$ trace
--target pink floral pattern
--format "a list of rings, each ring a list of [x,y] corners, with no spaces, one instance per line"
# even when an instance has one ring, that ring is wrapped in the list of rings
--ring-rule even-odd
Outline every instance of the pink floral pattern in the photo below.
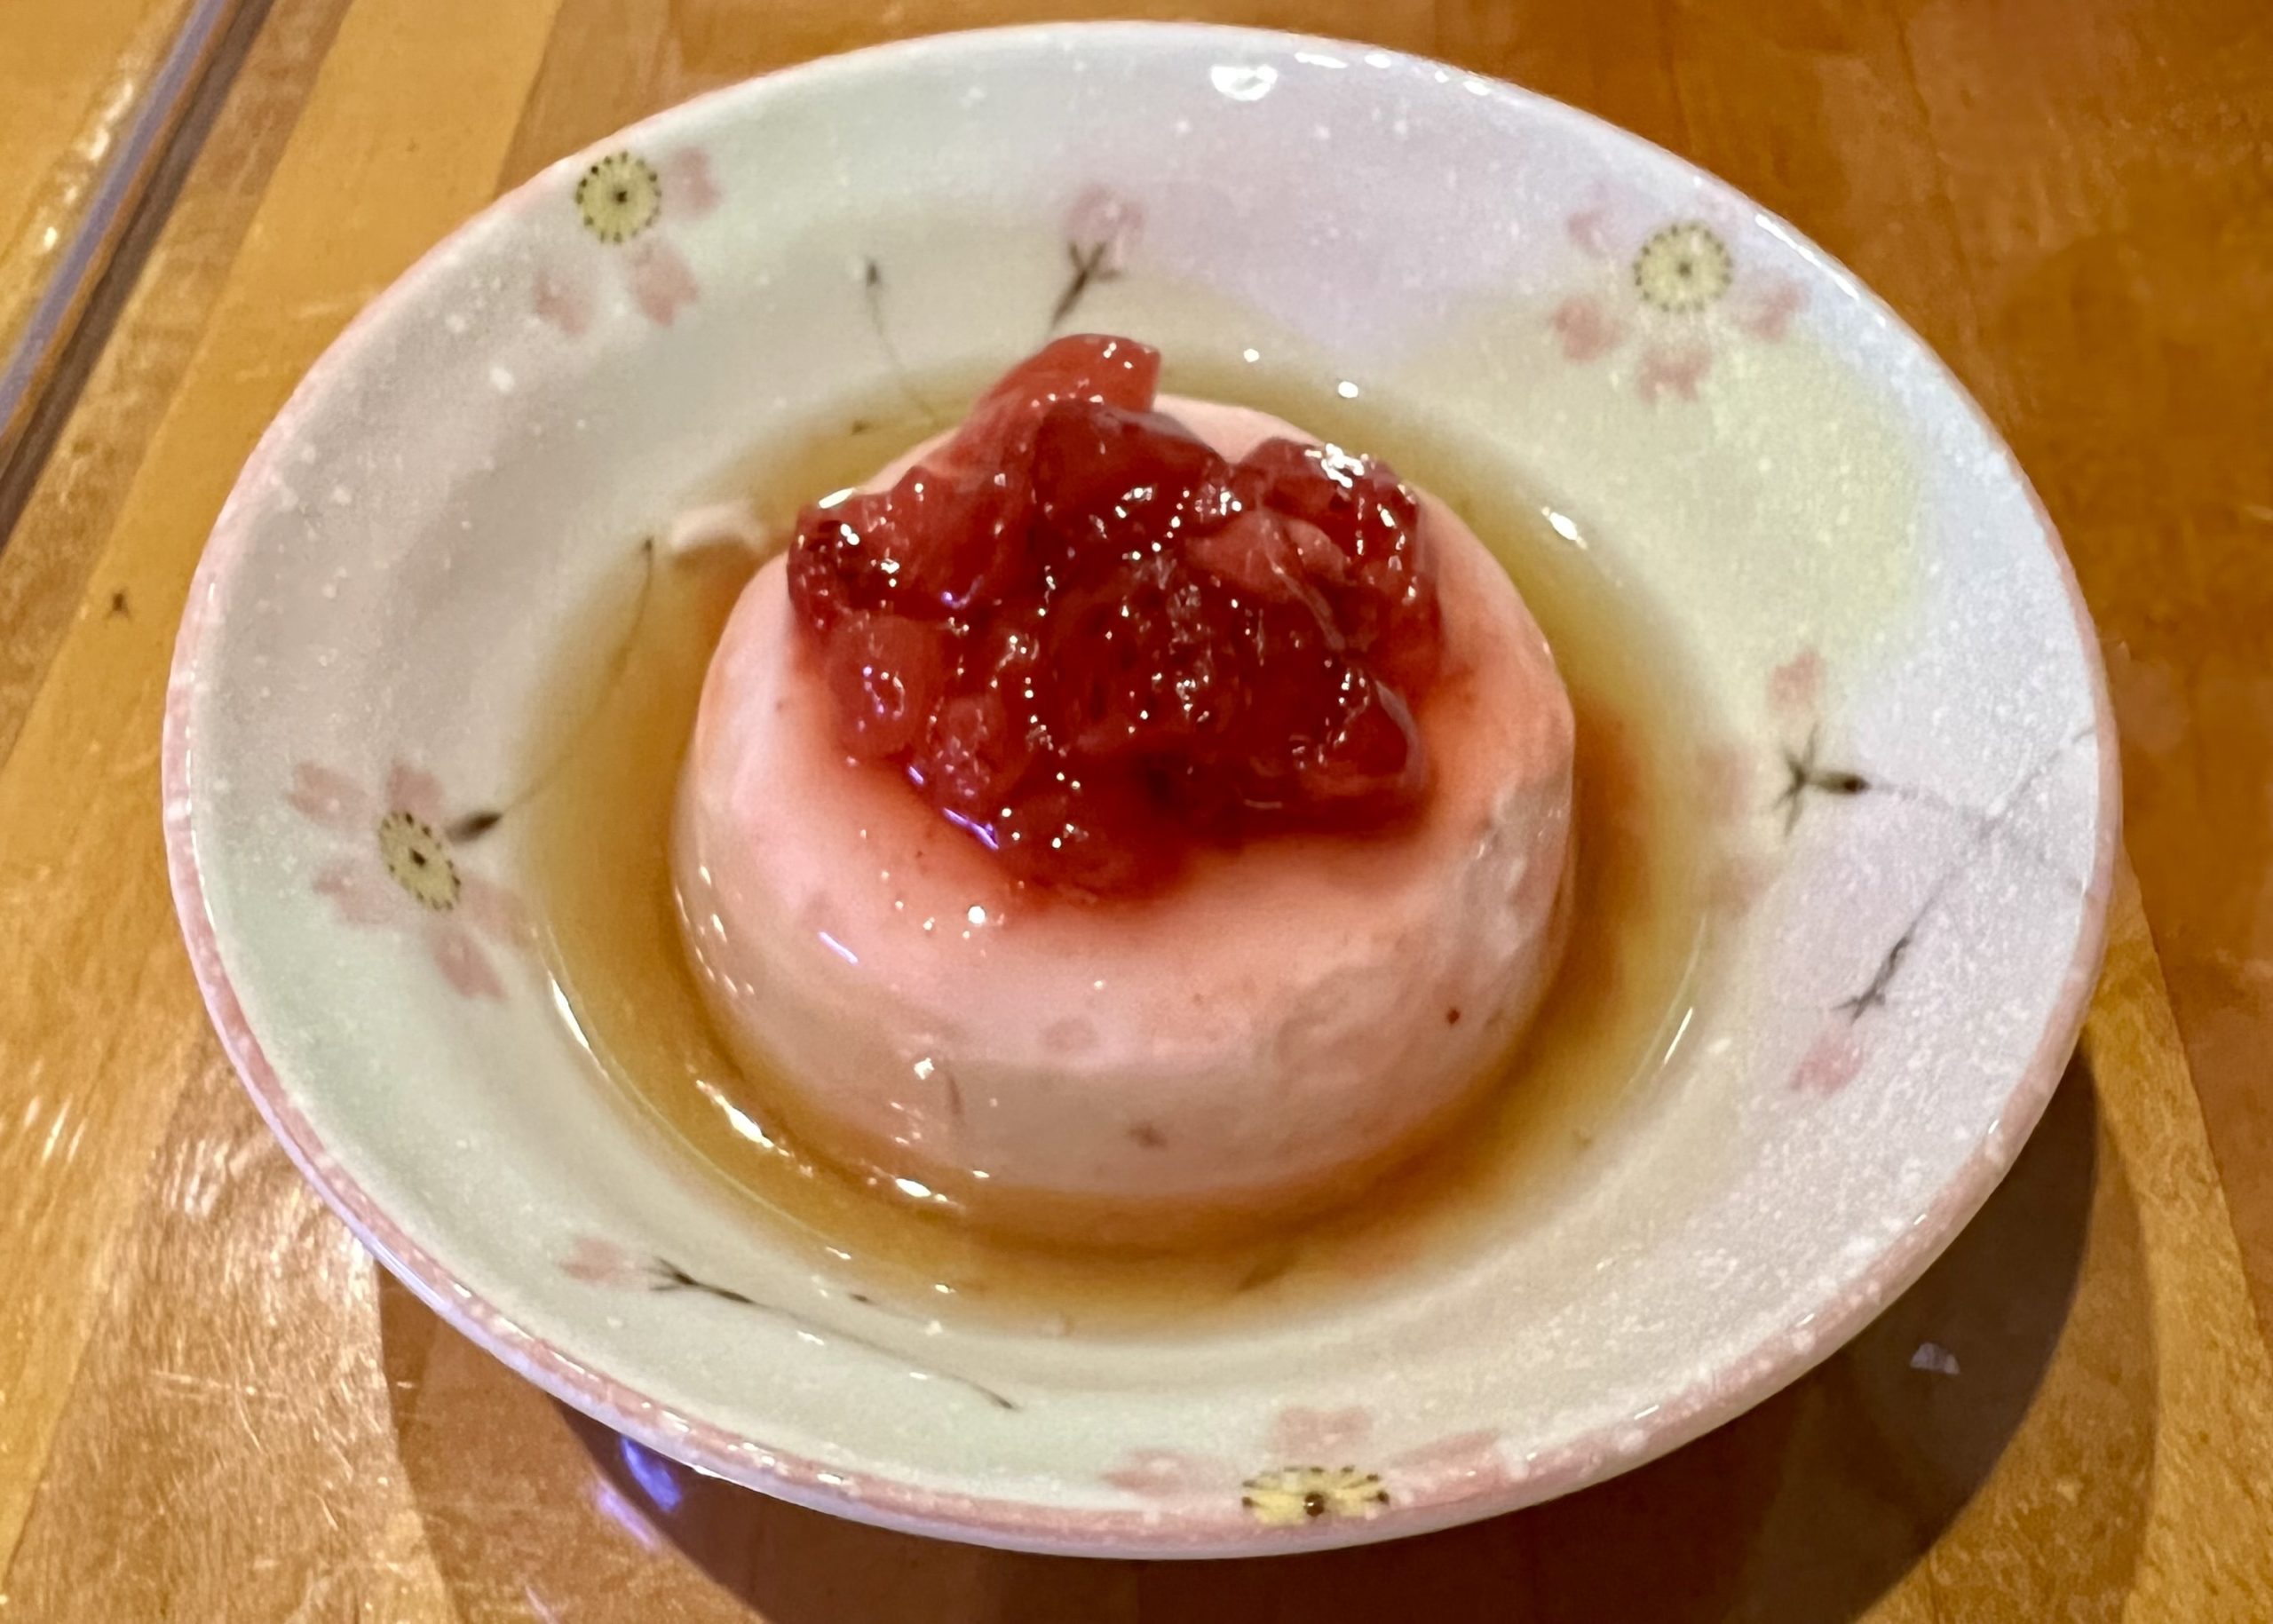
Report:
[[[1170,1500],[1223,1490],[1235,1472],[1225,1462],[1210,1457],[1172,1450],[1140,1449],[1129,1452],[1120,1465],[1101,1474],[1105,1483],[1147,1500]]]
[[[1106,1484],[1144,1500],[1162,1501],[1233,1494],[1249,1519],[1271,1526],[1292,1526],[1336,1517],[1370,1518],[1406,1495],[1437,1496],[1449,1488],[1464,1493],[1493,1492],[1517,1478],[1499,1449],[1500,1433],[1487,1428],[1463,1431],[1390,1457],[1372,1470],[1362,1464],[1374,1424],[1373,1414],[1361,1406],[1324,1410],[1289,1406],[1273,1419],[1259,1452],[1270,1464],[1251,1472],[1228,1459],[1180,1450],[1136,1449],[1101,1477]]]
[[[567,1255],[560,1261],[561,1271],[572,1278],[589,1284],[624,1287],[651,1283],[654,1273],[652,1262],[612,1241],[589,1235],[574,1236]]]
[[[1364,1442],[1372,1429],[1372,1416],[1361,1406],[1330,1411],[1293,1407],[1282,1411],[1273,1422],[1267,1445],[1271,1454],[1281,1460],[1336,1459]]]
[[[1752,909],[1774,880],[1775,871],[1771,862],[1756,852],[1734,845],[1723,852],[1706,880],[1704,904],[1711,916],[1723,920],[1741,918]]]
[[[1815,757],[1827,667],[1819,651],[1810,644],[1770,670],[1765,685],[1766,709],[1780,727],[1810,741],[1785,754],[1786,781],[1772,797],[1761,792],[1754,752],[1729,744],[1715,744],[1700,749],[1694,765],[1699,810],[1707,825],[1717,832],[1719,850],[1714,853],[1706,883],[1705,906],[1715,917],[1731,918],[1747,913],[1772,881],[1776,866],[1749,841],[1746,826],[1764,804],[1783,815],[1787,829],[1797,820],[1802,797],[1817,790],[1849,794],[1861,781],[1857,775],[1819,771]]]
[[[346,842],[346,849],[320,867],[311,884],[345,923],[360,928],[399,931],[418,940],[451,986],[467,998],[502,999],[505,988],[487,947],[517,950],[526,946],[532,931],[525,912],[512,893],[467,868],[449,832],[454,826],[439,783],[430,772],[397,762],[379,793],[330,768],[305,761],[297,764],[286,800],[303,818]]]
[[[1714,839],[1705,884],[1704,906],[1715,918],[1738,918],[1749,911],[1772,879],[1773,867],[1754,846],[1749,826],[1760,798],[1754,751],[1723,742],[1701,747],[1694,762],[1694,780],[1697,811]]]
[[[675,151],[654,162],[630,151],[614,153],[589,165],[578,179],[573,198],[584,230],[599,248],[539,268],[532,285],[532,307],[538,317],[572,337],[590,330],[598,311],[598,293],[611,260],[619,268],[636,307],[654,324],[667,327],[701,296],[700,281],[670,234],[671,227],[708,216],[721,197],[706,151],[691,147]]]
[[[1827,665],[1818,648],[1805,644],[1770,671],[1765,685],[1766,707],[1787,738],[1799,737],[1803,742],[1781,747],[1786,781],[1773,803],[1788,839],[1812,801],[1864,796],[1882,788],[1864,773],[1825,760],[1823,738]],[[1795,1093],[1825,1099],[1843,1090],[1860,1073],[1866,1058],[1862,1019],[1886,1002],[1886,988],[1898,971],[1913,939],[1906,932],[1886,951],[1867,986],[1830,1009],[1791,1071],[1787,1083]]]
[[[1729,234],[1703,219],[1645,218],[1637,204],[1604,200],[1568,217],[1566,235],[1596,269],[1590,285],[1572,292],[1555,305],[1547,319],[1565,357],[1573,363],[1594,363],[1632,346],[1631,385],[1644,401],[1696,400],[1717,356],[1736,342],[1779,342],[1806,300],[1803,289],[1789,278],[1756,270],[1738,261],[1728,247]]]
[[[1081,193],[1072,205],[1065,221],[1065,235],[1076,256],[1089,260],[1097,274],[1109,278],[1124,273],[1144,227],[1142,206],[1126,195],[1103,186],[1092,186]]]
[[[1810,721],[1818,711],[1824,686],[1825,663],[1819,652],[1810,645],[1774,669],[1768,678],[1767,693],[1770,709],[1781,721]]]
[[[1860,1072],[1864,1058],[1863,1047],[1853,1019],[1845,1014],[1830,1016],[1795,1066],[1790,1082],[1796,1092],[1825,1098],[1841,1091]]]
[[[686,1294],[724,1303],[788,1325],[816,1344],[829,1341],[861,1349],[930,1380],[934,1378],[954,1385],[1000,1411],[1016,1413],[1023,1407],[1018,1400],[976,1378],[918,1359],[841,1326],[824,1326],[791,1307],[764,1301],[736,1287],[693,1273],[660,1255],[638,1253],[605,1238],[582,1233],[573,1237],[567,1251],[558,1259],[562,1273],[584,1283],[616,1289],[634,1288],[657,1294]],[[849,1301],[880,1316],[885,1311],[865,1293],[846,1293]]]
[[[1116,280],[1125,272],[1144,228],[1142,207],[1128,196],[1101,185],[1085,188],[1070,207],[1064,226],[1071,274],[1051,313],[1050,327],[1053,331],[1068,319],[1093,285]]]

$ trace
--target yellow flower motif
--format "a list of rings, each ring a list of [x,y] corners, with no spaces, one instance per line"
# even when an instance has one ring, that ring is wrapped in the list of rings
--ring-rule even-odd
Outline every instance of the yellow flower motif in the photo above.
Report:
[[[1327,1469],[1315,1466],[1282,1469],[1263,1474],[1245,1482],[1241,1503],[1257,1521],[1271,1526],[1293,1526],[1332,1517],[1371,1518],[1390,1503],[1378,1473],[1361,1473],[1352,1466]]]
[[[433,912],[447,912],[457,906],[463,883],[445,839],[431,826],[408,811],[397,808],[386,813],[376,828],[381,857],[389,874],[419,905]]]
[[[1733,260],[1726,245],[1702,223],[1689,221],[1667,226],[1646,240],[1634,261],[1633,276],[1641,298],[1654,307],[1675,314],[1693,312],[1712,305],[1726,294],[1733,280]]]
[[[618,152],[592,163],[578,182],[574,196],[584,226],[603,242],[619,245],[643,234],[660,218],[662,200],[661,180],[655,168],[645,160],[630,152]]]

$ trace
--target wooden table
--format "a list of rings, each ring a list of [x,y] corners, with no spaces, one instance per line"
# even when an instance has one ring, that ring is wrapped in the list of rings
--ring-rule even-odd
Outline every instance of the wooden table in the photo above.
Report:
[[[44,1],[23,19],[9,16],[6,51],[0,51],[0,350],[21,328],[38,295],[66,253],[111,161],[121,132],[131,125],[153,73],[180,26],[186,0],[81,0],[68,6]]]
[[[1472,1529],[1363,1553],[1191,1568],[1008,1557],[838,1525],[676,1470],[563,1412],[469,1346],[380,1274],[295,1176],[242,1097],[207,1029],[171,922],[156,826],[159,694],[190,568],[238,464],[296,378],[356,308],[496,190],[643,112],[758,70],[885,36],[1085,9],[983,0],[274,0],[148,259],[0,555],[0,1620],[2273,1620],[2273,39],[2265,0],[1245,0],[1097,7],[1301,26],[1437,54],[1572,100],[1698,160],[1794,220],[1873,283],[1951,360],[2012,439],[2061,525],[2102,624],[2125,734],[2130,827],[2109,967],[2078,1061],[2012,1178],[1928,1279],[1818,1374],[1677,1456],[1568,1501]],[[120,5],[15,0],[1,27],[84,48]],[[0,181],[53,154],[0,117]],[[1957,1374],[1912,1367],[1926,1342],[1956,1356]]]

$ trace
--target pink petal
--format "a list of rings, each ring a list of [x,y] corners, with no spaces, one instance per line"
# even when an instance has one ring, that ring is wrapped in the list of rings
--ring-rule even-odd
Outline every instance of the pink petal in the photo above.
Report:
[[[340,859],[329,864],[315,876],[311,888],[318,894],[330,899],[343,922],[358,926],[374,926],[391,923],[401,918],[404,898],[397,886],[377,868],[376,851],[370,858],[360,860]]]
[[[701,288],[685,257],[668,242],[650,235],[630,250],[630,281],[635,299],[642,312],[657,325],[670,326],[681,308],[697,300]]]
[[[525,947],[535,939],[535,921],[516,893],[487,879],[460,869],[459,914],[503,947]]]
[[[701,218],[716,208],[721,195],[713,174],[708,152],[701,148],[685,148],[669,155],[661,162],[664,206],[669,218]]]
[[[1824,1098],[1837,1093],[1852,1081],[1860,1070],[1865,1054],[1851,1021],[1838,1017],[1820,1032],[1794,1071],[1791,1086],[1797,1090]]]
[[[322,827],[342,832],[368,833],[374,828],[381,811],[367,790],[345,775],[314,763],[301,761],[294,764],[292,787],[285,796],[289,804],[308,820]]]
[[[1497,1446],[1501,1435],[1493,1430],[1477,1430],[1453,1435],[1396,1457],[1390,1464],[1409,1488],[1423,1485],[1435,1489],[1458,1485],[1475,1490],[1499,1486],[1509,1480],[1508,1466]]]
[[[386,799],[390,809],[405,811],[438,830],[447,823],[447,807],[439,780],[430,772],[398,761],[390,771],[386,787]]]
[[[1549,317],[1567,359],[1575,361],[1591,360],[1615,347],[1625,337],[1625,327],[1610,315],[1600,300],[1590,295],[1580,295],[1566,300]]]
[[[603,1239],[582,1234],[574,1239],[567,1256],[560,1261],[562,1271],[573,1278],[595,1284],[620,1286],[634,1283],[645,1271],[641,1261],[626,1248]]]
[[[1104,1482],[1145,1498],[1169,1498],[1208,1492],[1220,1487],[1233,1477],[1233,1473],[1218,1462],[1177,1451],[1143,1449],[1128,1452],[1122,1465],[1101,1474]]]
[[[1686,400],[1695,400],[1699,385],[1710,368],[1711,353],[1700,345],[1675,346],[1653,345],[1644,350],[1636,382],[1638,391],[1644,400],[1653,402],[1668,391]]]
[[[454,921],[437,919],[429,921],[424,933],[430,955],[455,990],[468,997],[503,999],[505,988],[492,964],[470,931]]]
[[[1610,210],[1607,205],[1598,204],[1576,212],[1566,218],[1565,227],[1571,241],[1584,251],[1598,257],[1609,257],[1611,252],[1608,238]]]
[[[1110,275],[1123,270],[1143,227],[1143,211],[1135,202],[1106,186],[1092,186],[1081,194],[1068,211],[1065,228],[1068,241],[1082,250],[1103,250],[1096,269]]]
[[[1733,852],[1724,855],[1707,877],[1705,901],[1707,907],[1715,916],[1732,919],[1743,916],[1767,889],[1775,874],[1771,865],[1755,852]]]
[[[1313,1410],[1296,1406],[1285,1409],[1273,1423],[1267,1445],[1275,1460],[1292,1464],[1334,1465],[1365,1440],[1374,1424],[1371,1414],[1360,1406],[1336,1410]]]
[[[1810,645],[1774,669],[1768,678],[1767,696],[1771,709],[1786,719],[1803,719],[1813,713],[1820,699],[1826,665],[1818,650]]]
[[[1782,340],[1793,317],[1806,305],[1806,293],[1798,284],[1778,279],[1760,295],[1750,310],[1738,318],[1743,326],[1759,338],[1770,342]]]
[[[572,281],[548,268],[538,273],[533,287],[533,309],[540,318],[571,337],[580,337],[590,327],[594,313],[592,293],[588,281],[581,277]]]

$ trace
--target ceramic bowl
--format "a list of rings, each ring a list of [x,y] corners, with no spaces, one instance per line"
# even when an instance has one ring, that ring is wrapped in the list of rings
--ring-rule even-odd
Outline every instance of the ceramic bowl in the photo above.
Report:
[[[817,63],[705,96],[549,168],[443,242],[353,322],[265,435],[218,520],[188,602],[166,712],[164,821],[179,913],[211,1015],[256,1100],[299,1166],[377,1256],[440,1313],[531,1380],[611,1426],[709,1472],[844,1516],[988,1544],[1082,1553],[1229,1556],[1382,1539],[1502,1512],[1621,1471],[1736,1414],[1821,1359],[1917,1276],[1998,1182],[2063,1071],[2098,965],[2117,832],[2116,758],[2095,640],[2059,543],[2014,459],[1953,378],[1886,307],[1786,225],[1662,150],[1521,89],[1366,46],[1198,26],[1041,27],[922,40]],[[1741,861],[1726,876],[1720,970],[1663,1080],[1544,1208],[1439,1266],[1396,1271],[1313,1312],[1216,1335],[1119,1338],[923,1324],[855,1299],[639,1133],[564,1026],[522,928],[510,828],[458,849],[465,813],[508,793],[566,622],[641,535],[842,402],[907,376],[1002,365],[1031,348],[1069,300],[1085,324],[1224,363],[1257,351],[1397,403],[1541,495],[1676,624],[1732,744],[1719,765]],[[453,875],[447,895],[413,884],[417,823]]]

